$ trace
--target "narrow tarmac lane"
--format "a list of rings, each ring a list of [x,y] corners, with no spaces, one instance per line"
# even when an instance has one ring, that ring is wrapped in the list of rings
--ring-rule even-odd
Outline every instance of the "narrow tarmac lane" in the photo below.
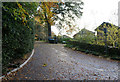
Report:
[[[32,58],[23,68],[18,71],[14,77],[11,77],[11,80],[85,80],[83,79],[92,80],[117,80],[118,78],[118,63],[117,61],[109,60],[102,58],[96,57],[96,56],[81,54],[80,52],[71,50],[72,49],[65,48],[63,44],[50,44],[42,42],[36,42],[35,45],[35,53]]]

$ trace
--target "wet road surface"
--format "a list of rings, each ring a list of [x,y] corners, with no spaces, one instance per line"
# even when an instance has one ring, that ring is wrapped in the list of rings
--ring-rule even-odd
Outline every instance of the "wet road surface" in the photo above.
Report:
[[[83,79],[90,80],[117,80],[118,78],[118,63],[117,61],[109,60],[102,58],[97,57],[95,56],[82,54],[78,51],[74,51],[68,48],[65,48],[63,44],[50,44],[42,42],[36,42],[35,45],[35,53],[31,59],[23,68],[18,71],[14,77],[10,77],[11,80],[85,80]]]

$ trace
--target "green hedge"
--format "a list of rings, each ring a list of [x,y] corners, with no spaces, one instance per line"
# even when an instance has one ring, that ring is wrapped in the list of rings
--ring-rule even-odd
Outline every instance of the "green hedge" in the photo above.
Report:
[[[2,39],[2,50],[3,64],[9,63],[5,61],[11,60],[15,58],[17,58],[21,57],[25,54],[29,52],[33,49],[34,41],[34,28],[32,26],[29,28],[26,27],[28,26],[22,26],[22,27],[18,25],[19,26],[14,27],[13,25],[13,27],[9,27],[8,25],[7,29],[8,31],[6,32],[5,33],[6,29],[3,29],[2,32],[2,36],[3,34]],[[14,28],[14,33],[13,31]],[[30,29],[31,27],[31,31]]]
[[[31,18],[27,17],[27,23],[25,24],[24,25],[21,19],[19,19],[18,20],[19,16],[18,17],[16,21],[14,14],[13,16],[14,11],[13,13],[15,7],[13,6],[16,6],[16,3],[12,3],[11,6],[11,8],[7,9],[3,9],[2,7],[2,59],[3,73],[4,71],[9,64],[10,63],[15,59],[18,58],[22,58],[24,54],[25,54],[32,51],[32,50],[34,46],[34,22],[33,24],[34,19],[29,19]],[[6,5],[10,3],[4,3],[3,5],[8,7],[8,6]]]
[[[106,51],[104,50],[106,50],[105,46],[97,45],[93,44],[81,43],[77,41],[69,41],[66,46],[70,47],[72,47],[70,48],[75,47],[77,51],[78,50],[88,53],[91,53],[95,55],[103,55],[103,56],[107,55],[108,57],[115,58],[119,58],[120,56],[120,49],[118,48],[111,48],[107,47],[108,52],[106,55]]]

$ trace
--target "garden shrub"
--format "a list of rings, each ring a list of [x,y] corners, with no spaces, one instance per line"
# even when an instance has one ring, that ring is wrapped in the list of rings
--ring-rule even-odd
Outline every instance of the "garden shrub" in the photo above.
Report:
[[[88,53],[92,53],[94,55],[98,55],[96,56],[101,55],[105,56],[105,54],[108,58],[108,56],[111,57],[120,57],[120,49],[118,48],[111,48],[107,47],[107,49],[108,53],[106,54],[105,50],[106,50],[105,46],[92,44],[85,43],[81,43],[77,41],[68,41],[67,45],[71,46],[70,45],[73,47],[74,47],[78,48],[76,49],[79,50],[88,54]]]
[[[29,53],[27,52],[31,52],[34,47],[34,20],[33,18],[29,18],[29,17],[30,16],[26,15],[26,19],[24,19],[28,21],[27,22],[23,22],[20,17],[21,13],[25,13],[21,11],[20,13],[16,12],[16,14],[14,14],[15,12],[13,11],[17,10],[21,10],[17,7],[17,3],[11,3],[11,5],[10,7],[10,3],[3,3],[2,14],[2,63],[3,69],[1,70],[5,70],[6,68],[9,64],[11,62],[15,59],[18,58],[22,58],[24,54]]]
[[[59,37],[57,38],[59,43],[63,43],[64,40],[66,43],[72,38],[65,38]]]

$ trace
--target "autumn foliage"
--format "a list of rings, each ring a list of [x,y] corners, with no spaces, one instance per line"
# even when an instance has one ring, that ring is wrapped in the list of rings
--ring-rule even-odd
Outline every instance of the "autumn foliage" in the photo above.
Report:
[[[14,59],[23,57],[23,55],[29,52],[31,52],[34,46],[34,19],[29,17],[35,12],[37,8],[36,3],[20,3],[14,2],[8,3],[10,2],[5,2],[4,4],[3,2],[2,13],[2,56],[3,60],[2,58],[3,71],[3,73],[8,65],[9,67],[9,65]],[[29,7],[32,11],[33,12],[28,11]],[[36,9],[35,7],[36,5]]]

